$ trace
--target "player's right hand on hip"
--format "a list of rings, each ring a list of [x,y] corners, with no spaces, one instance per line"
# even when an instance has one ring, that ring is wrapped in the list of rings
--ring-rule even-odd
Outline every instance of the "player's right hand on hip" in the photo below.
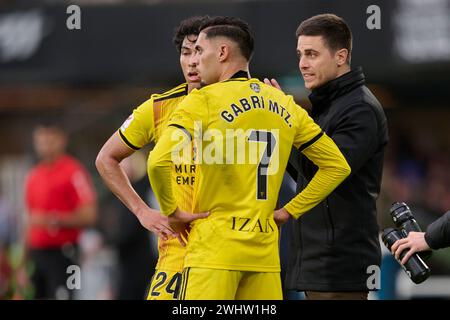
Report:
[[[171,237],[176,237],[177,233],[173,230],[169,223],[169,218],[163,215],[158,211],[150,208],[146,208],[144,212],[139,215],[139,220],[142,226],[148,230],[154,233],[163,240],[167,240]]]
[[[288,220],[291,216],[288,211],[284,208],[280,208],[282,209],[276,210],[274,212],[274,220],[278,226],[280,226],[287,222]]]

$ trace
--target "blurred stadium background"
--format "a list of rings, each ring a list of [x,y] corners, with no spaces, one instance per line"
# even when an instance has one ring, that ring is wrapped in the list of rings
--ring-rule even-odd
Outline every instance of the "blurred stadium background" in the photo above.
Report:
[[[95,0],[75,1],[53,0],[43,1],[12,0],[0,2],[0,135],[2,139],[0,160],[0,298],[32,298],[33,294],[26,279],[30,269],[18,268],[26,216],[23,205],[23,184],[27,171],[37,161],[32,148],[31,133],[36,119],[62,113],[70,138],[69,150],[90,170],[99,197],[100,217],[97,227],[84,233],[82,239],[82,289],[76,294],[79,299],[117,299],[117,252],[121,235],[119,217],[120,205],[102,183],[94,165],[95,158],[101,146],[113,131],[117,129],[132,110],[152,93],[168,89],[183,81],[178,62],[178,55],[171,43],[173,29],[183,19],[192,15],[229,15],[241,17],[252,25],[256,38],[256,51],[251,64],[252,75],[256,77],[276,77],[286,91],[294,95],[297,101],[307,108],[309,104],[297,66],[295,30],[300,21],[315,14],[329,12],[342,16],[352,28],[354,39],[352,66],[363,66],[369,86],[384,106],[389,121],[390,141],[387,149],[382,192],[379,201],[379,221],[381,229],[392,225],[389,215],[389,208],[393,201],[406,201],[423,229],[450,208],[450,0],[292,1],[259,0],[221,1],[148,1]],[[450,249],[435,252],[429,263],[433,275],[423,284],[414,285],[386,251],[383,259],[381,291],[370,295],[372,299],[450,298]],[[66,7],[77,3],[81,8],[81,30],[68,30],[66,26]],[[381,30],[369,30],[365,23],[370,15],[366,11],[369,5],[378,5],[381,10]],[[145,151],[133,159],[136,180],[145,179]],[[287,197],[292,191],[292,182],[284,185],[282,197]],[[148,235],[154,249],[153,261],[156,255],[155,239]],[[148,272],[150,277],[153,266],[149,265]],[[148,201],[154,201],[148,191]]]

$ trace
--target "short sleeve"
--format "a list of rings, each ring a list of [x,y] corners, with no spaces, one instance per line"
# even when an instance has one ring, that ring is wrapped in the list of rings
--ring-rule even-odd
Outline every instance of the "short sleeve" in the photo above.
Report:
[[[118,132],[123,142],[129,147],[134,150],[138,150],[155,139],[155,126],[153,104],[153,98],[150,98],[135,109],[132,114],[128,117],[119,129]]]
[[[91,180],[86,170],[80,165],[75,168],[72,173],[70,179],[70,183],[75,193],[76,203],[77,201],[77,207],[81,207],[81,206],[93,204],[96,200],[96,194]]]
[[[26,208],[30,210],[32,208],[33,204],[31,194],[32,182],[31,184],[32,178],[32,173],[30,172],[26,178],[25,180],[24,189],[24,200]]]
[[[203,94],[198,90],[194,89],[180,104],[179,106],[173,114],[170,119],[168,125],[180,128],[180,129],[185,130],[189,133],[191,137],[194,135],[194,129],[196,128],[201,129],[199,128],[205,129],[208,125],[208,106],[207,101]]]

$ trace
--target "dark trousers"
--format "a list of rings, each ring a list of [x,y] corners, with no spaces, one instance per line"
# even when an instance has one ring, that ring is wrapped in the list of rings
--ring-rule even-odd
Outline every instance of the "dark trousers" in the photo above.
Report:
[[[34,299],[73,299],[73,290],[69,290],[67,286],[67,279],[71,275],[67,273],[67,268],[71,265],[76,265],[76,247],[72,246],[66,247],[63,248],[39,249],[30,249],[29,253],[29,257],[35,267],[31,277],[31,281],[34,287]]]
[[[368,298],[368,293],[367,291],[359,292],[326,292],[310,291],[306,291],[305,294],[307,299],[310,300],[367,300]]]

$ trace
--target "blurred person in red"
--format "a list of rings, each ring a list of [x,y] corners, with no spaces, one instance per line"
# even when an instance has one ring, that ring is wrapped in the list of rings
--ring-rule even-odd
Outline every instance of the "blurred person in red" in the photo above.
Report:
[[[28,257],[34,265],[34,272],[31,279],[34,286],[36,299],[70,299],[73,293],[66,285],[68,276],[67,267],[76,264],[77,247],[79,235],[83,228],[93,226],[96,220],[96,195],[88,172],[79,161],[66,153],[68,138],[57,118],[40,124],[34,129],[33,140],[35,151],[40,161],[28,174],[25,185],[25,203],[29,218],[27,237]]]

